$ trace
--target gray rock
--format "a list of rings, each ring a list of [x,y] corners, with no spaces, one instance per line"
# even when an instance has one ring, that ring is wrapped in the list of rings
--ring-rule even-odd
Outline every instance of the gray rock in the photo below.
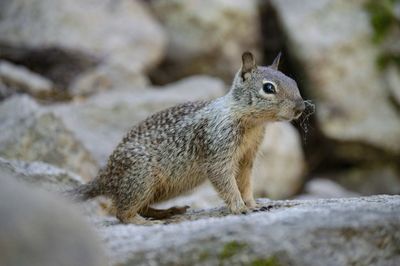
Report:
[[[400,196],[374,196],[362,198],[330,199],[321,200],[281,201],[258,200],[259,204],[265,206],[260,212],[239,216],[226,215],[226,209],[217,209],[190,212],[179,219],[168,221],[179,224],[157,225],[148,227],[107,223],[98,229],[107,248],[107,253],[113,264],[124,265],[308,265],[397,265],[400,261],[399,247],[400,235]]]
[[[62,195],[65,199],[74,203],[84,215],[94,218],[105,214],[104,206],[109,203],[106,199],[100,198],[91,201],[81,202],[77,202],[73,200],[73,196],[65,192],[84,183],[81,177],[73,173],[42,162],[28,162],[12,160],[7,160],[0,157],[0,174],[8,176],[35,189],[39,189],[44,190],[58,196]]]
[[[192,209],[202,209],[211,208],[224,205],[223,201],[218,194],[209,181],[207,181],[195,189],[185,194],[161,203],[155,204],[155,207],[162,208],[168,208],[174,206],[188,206]]]
[[[360,195],[344,188],[337,183],[332,180],[325,178],[313,178],[305,184],[304,191],[306,193],[295,197],[297,199],[310,199],[333,198],[338,198],[355,197]]]
[[[395,195],[400,194],[400,174],[398,169],[396,165],[392,165],[370,165],[358,168],[351,169],[345,172],[339,172],[334,175],[335,180],[342,186],[347,189],[361,194],[362,195],[369,195],[382,194],[382,193]]]
[[[256,196],[261,197],[268,197],[274,199],[284,199],[295,195],[299,190],[304,182],[305,162],[299,134],[295,128],[289,123],[281,122],[267,124],[264,139],[262,143],[254,165],[252,177],[254,182],[253,189]]]
[[[223,94],[225,88],[223,82],[219,79],[203,76],[194,76],[169,85],[161,88],[148,88],[140,90],[130,91],[125,90],[104,92],[94,96],[85,101],[68,104],[62,104],[55,106],[50,106],[49,110],[54,113],[62,119],[66,125],[95,157],[98,163],[104,164],[112,151],[129,129],[135,124],[143,120],[152,114],[166,108],[186,101],[205,100],[215,98]]]
[[[290,50],[309,80],[308,91],[315,100],[317,107],[317,118],[323,132],[327,137],[342,142],[354,142],[378,148],[390,153],[400,154],[400,116],[395,106],[390,101],[390,89],[382,78],[376,63],[380,50],[372,41],[372,31],[368,16],[362,4],[366,1],[326,0],[318,1],[272,0],[273,5],[276,9],[285,34],[288,38]],[[357,158],[363,158],[365,154],[364,150],[360,149]]]
[[[115,70],[112,66],[119,65],[125,72],[130,73],[134,76],[138,76],[157,64],[163,55],[166,42],[164,32],[157,22],[151,16],[141,1],[135,0],[110,1],[106,0],[95,1],[89,0],[63,0],[55,2],[50,0],[18,0],[14,1],[3,1],[0,5],[0,43],[8,44],[16,48],[21,47],[36,49],[56,48],[65,53],[69,59],[79,52],[81,58],[95,57],[100,65],[98,69],[76,72],[68,80],[82,85],[82,79],[86,80],[87,91],[97,86],[101,90],[102,80],[106,79],[109,82],[118,81],[117,73],[119,69]],[[92,78],[90,83],[86,75],[94,76],[92,71],[99,71],[103,74],[96,79]],[[71,73],[63,73],[68,76]],[[112,67],[102,67],[108,65]]]
[[[98,166],[91,155],[65,126],[61,120],[51,113],[46,111],[33,100],[27,96],[14,96],[1,103],[0,108],[0,129],[2,133],[0,136],[0,156],[9,159],[14,159],[28,161],[40,161],[49,163],[69,170],[81,175],[88,180],[96,174]]]
[[[22,266],[27,265],[34,266],[73,265],[107,265],[99,239],[85,221],[81,218],[79,213],[68,204],[44,191],[25,186],[12,180],[7,173],[0,172],[0,250],[0,264],[10,266]]]
[[[211,0],[203,1],[191,1],[179,0],[165,1],[155,0],[149,2],[154,12],[165,28],[169,41],[166,58],[165,66],[161,67],[160,71],[153,73],[153,79],[162,83],[167,83],[187,75],[202,73],[221,77],[226,81],[231,82],[233,75],[238,69],[242,52],[246,50],[258,51],[259,37],[259,22],[257,6],[257,1],[253,0],[243,1]]]
[[[102,91],[111,90],[130,90],[139,88],[143,88],[149,84],[148,78],[142,73],[136,72],[132,73],[131,69],[127,69],[123,64],[119,64],[115,62],[110,62],[107,64],[102,64],[93,69],[84,72],[70,84],[69,91],[73,96],[88,96]]]
[[[53,87],[53,85],[51,81],[41,76],[34,73],[23,67],[15,65],[9,62],[0,59],[0,82],[4,84],[8,87],[16,90],[17,91],[21,91],[36,96],[50,93]]]
[[[9,97],[10,96],[16,93],[15,92],[15,91],[7,86],[0,80],[0,100],[2,100]]]
[[[67,189],[75,187],[83,183],[83,181],[81,177],[65,170],[56,167],[42,162],[35,162],[13,161],[7,160],[0,157],[0,173],[5,173],[10,176],[14,176],[18,180],[28,183],[41,188],[48,191],[57,192],[65,191]]]
[[[392,65],[385,70],[385,80],[390,91],[390,94],[396,103],[400,105],[400,71],[396,66]]]

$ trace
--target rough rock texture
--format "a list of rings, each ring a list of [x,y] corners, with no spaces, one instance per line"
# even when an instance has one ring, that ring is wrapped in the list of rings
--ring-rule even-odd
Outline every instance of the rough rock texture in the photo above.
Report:
[[[0,59],[0,83],[2,83],[6,86],[16,91],[21,91],[36,96],[50,93],[53,87],[53,85],[51,81],[41,76],[34,73],[23,67],[15,65],[9,62]]]
[[[80,83],[81,87],[84,79],[88,88],[100,88],[109,86],[113,82],[122,82],[119,78],[119,69],[135,77],[146,71],[157,64],[163,55],[166,40],[164,33],[159,25],[151,16],[141,1],[131,0],[114,1],[102,0],[62,0],[58,1],[38,0],[17,0],[15,1],[2,1],[0,5],[0,43],[11,45],[14,50],[20,48],[31,48],[36,55],[40,55],[40,49],[55,49],[55,53],[66,55],[65,62],[72,58],[76,59],[75,65],[80,65],[81,61],[94,56],[99,69],[91,70],[87,68],[82,68],[87,72],[71,70],[74,72],[63,85],[68,86],[70,82]],[[119,65],[117,69],[106,67],[104,65],[114,66]],[[98,72],[97,78],[93,78],[93,71]],[[134,79],[126,79],[126,86]],[[48,54],[44,54],[43,60],[47,60]],[[72,74],[65,71],[62,75]],[[75,54],[81,54],[77,59]]]
[[[372,41],[372,29],[370,25],[368,15],[364,8],[365,1],[327,0],[318,1],[272,0],[273,5],[278,12],[281,23],[289,42],[289,49],[301,66],[309,81],[309,92],[315,99],[317,106],[317,118],[324,134],[329,137],[340,142],[354,142],[376,147],[389,153],[400,154],[400,116],[395,106],[390,100],[390,90],[382,78],[376,63],[380,50]],[[363,148],[351,154],[362,159],[365,155]]]
[[[16,180],[17,179],[41,188],[48,191],[57,191],[61,192],[69,188],[75,187],[82,183],[83,181],[81,177],[65,170],[56,167],[42,162],[30,162],[7,160],[0,157],[0,173],[4,174],[5,173],[10,176],[14,176]]]
[[[52,165],[41,162],[29,162],[13,160],[7,160],[0,157],[0,174],[11,178],[25,184],[34,189],[39,189],[44,190],[58,196],[62,195],[67,200],[75,204],[81,212],[81,213],[89,216],[102,215],[106,212],[104,208],[109,203],[103,197],[93,201],[77,202],[73,200],[73,195],[64,192],[82,184],[83,181],[81,177],[75,174]]]
[[[147,227],[105,222],[98,230],[107,248],[108,254],[113,264],[132,265],[277,265],[398,265],[400,258],[399,248],[400,238],[400,196],[372,196],[374,197],[338,199],[291,201],[280,201],[258,200],[259,204],[265,206],[259,212],[240,216],[226,216],[226,209],[218,209],[191,212],[169,222],[182,221],[178,224],[158,225]]]
[[[302,184],[305,170],[305,164],[300,137],[296,129],[290,123],[280,122],[267,124],[264,140],[261,146],[254,165],[252,177],[254,182],[254,191],[256,196],[261,197],[266,197],[274,199],[283,199],[292,196],[298,192]]]
[[[51,113],[46,111],[42,108],[33,100],[27,96],[14,96],[1,103],[0,108],[0,156],[10,159],[15,159],[27,161],[43,161],[75,172],[87,179],[92,178],[97,172],[98,167],[95,161],[91,155],[65,126],[62,121]]]
[[[165,28],[169,41],[166,60],[160,70],[151,75],[156,82],[165,83],[190,74],[205,73],[221,77],[225,80],[230,82],[240,63],[240,57],[243,51],[247,50],[258,51],[259,25],[257,5],[255,0],[241,1],[219,0],[196,1],[174,0],[170,1],[154,0],[149,2],[154,12]]]
[[[162,88],[147,88],[143,90],[129,91],[113,91],[101,93],[90,98],[86,101],[69,104],[64,104],[53,107],[49,107],[57,116],[61,117],[69,129],[73,131],[83,144],[94,156],[100,164],[104,163],[112,151],[128,130],[135,124],[139,122],[155,112],[185,101],[206,100],[218,97],[223,94],[225,87],[221,80],[204,76],[195,76],[180,81]]]
[[[93,266],[108,265],[98,238],[76,210],[59,199],[42,191],[26,187],[8,177],[7,173],[1,172],[0,178],[0,265],[15,266],[23,266],[84,265]]]

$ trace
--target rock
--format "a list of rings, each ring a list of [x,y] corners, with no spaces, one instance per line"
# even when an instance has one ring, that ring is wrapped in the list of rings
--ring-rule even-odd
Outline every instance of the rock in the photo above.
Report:
[[[52,164],[69,170],[81,175],[87,180],[93,177],[97,172],[98,166],[91,155],[65,126],[61,120],[51,113],[47,112],[28,96],[13,96],[0,104],[0,130],[2,133],[0,136],[0,156],[9,159],[14,159],[28,161],[40,161]]]
[[[398,249],[400,238],[400,196],[371,196],[373,197],[298,201],[279,201],[259,200],[258,203],[263,206],[257,213],[235,216],[226,216],[226,208],[189,212],[178,219],[168,221],[176,224],[158,225],[147,227],[114,223],[107,223],[99,226],[98,230],[107,248],[107,252],[112,264],[117,265],[306,265],[367,265],[373,263],[377,265],[397,265],[400,260]]]
[[[323,133],[328,137],[339,142],[345,143],[354,142],[377,148],[391,154],[400,154],[400,115],[390,100],[390,91],[382,77],[376,62],[380,52],[380,48],[372,42],[373,33],[370,24],[368,15],[364,7],[364,1],[333,1],[329,0],[315,1],[273,0],[272,3],[279,15],[280,22],[288,39],[289,50],[300,65],[296,67],[302,70],[308,80],[308,92],[315,100],[317,107],[317,119]],[[365,150],[359,149],[358,158],[364,158]]]
[[[300,195],[295,197],[298,199],[311,199],[332,198],[338,198],[355,197],[360,195],[344,188],[335,182],[329,179],[325,178],[313,178],[305,184],[305,189],[304,187],[305,194]]]
[[[260,148],[255,162],[252,176],[254,184],[253,186],[255,195],[261,197],[267,197],[275,199],[283,199],[292,196],[298,192],[302,185],[305,168],[304,156],[301,145],[300,137],[296,129],[290,123],[282,122],[277,122],[268,124],[265,131],[265,136]]]
[[[390,95],[393,100],[399,105],[400,105],[400,70],[398,69],[393,65],[391,65],[386,69],[385,74],[385,79],[387,83],[387,85],[390,90]]]
[[[61,192],[79,185],[83,182],[82,178],[79,176],[70,172],[42,162],[35,162],[13,161],[7,160],[0,157],[0,173],[6,174],[9,176],[13,176],[17,179],[30,184],[41,188],[48,191],[55,192]]]
[[[7,87],[15,89],[16,91],[20,91],[25,92],[34,96],[39,96],[45,94],[49,94],[54,86],[51,81],[41,76],[34,73],[23,67],[15,65],[11,63],[6,61],[0,60],[0,82],[6,85]]]
[[[133,91],[111,91],[101,93],[82,102],[77,102],[70,104],[62,104],[55,106],[50,106],[49,111],[53,112],[63,120],[66,125],[92,154],[100,165],[105,163],[112,151],[129,129],[135,124],[146,118],[150,115],[165,108],[187,101],[204,100],[215,98],[222,95],[225,89],[223,82],[219,79],[203,76],[197,76],[188,78],[162,88],[149,88]]]
[[[119,64],[115,62],[110,62],[110,63],[101,65],[91,70],[86,71],[75,80],[71,83],[69,90],[72,95],[77,96],[88,96],[101,91],[112,90],[130,90],[133,88],[143,88],[149,84],[149,80],[141,73],[134,73],[129,69],[126,68],[123,64]]]
[[[7,98],[15,93],[16,92],[7,86],[0,80],[0,101],[6,98]]]
[[[155,207],[162,208],[168,208],[174,206],[190,206],[190,209],[199,209],[212,208],[218,206],[223,206],[224,204],[223,200],[219,196],[218,194],[209,181],[206,181],[205,183],[198,187],[194,190],[186,194],[166,201],[155,205]]]
[[[89,90],[101,84],[105,78],[108,82],[119,81],[118,86],[122,81],[118,80],[118,69],[113,69],[113,66],[118,65],[126,72],[136,76],[140,75],[157,64],[163,55],[166,42],[165,35],[161,27],[151,16],[142,2],[135,0],[110,1],[106,0],[97,1],[87,0],[62,0],[57,2],[45,0],[18,0],[16,1],[2,1],[0,8],[0,43],[11,46],[11,54],[16,50],[23,48],[31,49],[35,55],[42,55],[41,60],[47,60],[48,52],[41,54],[40,50],[51,49],[57,53],[64,55],[63,62],[57,61],[58,65],[67,64],[73,59],[77,69],[73,69],[59,73],[62,77],[55,77],[53,81],[66,88],[71,84],[82,83],[84,79]],[[54,78],[52,68],[56,64],[43,65],[38,59],[37,66]],[[101,73],[100,78],[93,80],[93,71]],[[82,65],[82,69],[78,68],[84,60],[92,63]],[[92,81],[89,85],[88,79],[87,75],[91,76]],[[52,59],[57,60],[56,55]],[[128,82],[123,86],[129,86]],[[67,75],[68,79],[62,78]]]
[[[26,186],[11,179],[7,173],[0,172],[0,247],[0,265],[21,266],[25,265],[36,266],[69,265],[108,265],[98,238],[93,231],[74,208],[56,197],[45,192]]]
[[[209,1],[191,1],[177,0],[169,1],[151,0],[150,6],[165,28],[169,41],[166,58],[160,69],[152,74],[152,78],[158,83],[164,84],[185,76],[201,73],[220,77],[230,83],[234,74],[240,68],[242,51],[251,50],[257,53],[259,45],[259,22],[257,6],[257,1],[229,1],[225,0]]]
[[[338,183],[347,189],[360,193],[362,195],[389,194],[395,195],[400,193],[400,175],[398,165],[371,165],[362,167],[351,169],[345,172],[339,172],[332,176]]]
[[[103,198],[99,198],[95,200],[83,202],[74,202],[72,195],[69,195],[65,192],[83,183],[83,179],[79,176],[70,172],[42,162],[30,162],[11,160],[7,160],[0,157],[0,174],[6,175],[22,183],[26,184],[35,189],[39,189],[44,190],[58,196],[62,195],[65,199],[74,203],[84,215],[94,218],[105,214],[105,210],[104,207],[109,203]]]

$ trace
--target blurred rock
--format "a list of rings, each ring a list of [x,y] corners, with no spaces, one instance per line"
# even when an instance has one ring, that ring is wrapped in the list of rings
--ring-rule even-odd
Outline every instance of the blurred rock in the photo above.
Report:
[[[314,199],[333,198],[337,198],[356,197],[360,195],[356,193],[348,190],[347,190],[335,182],[329,179],[323,178],[313,178],[305,184],[304,192],[306,193],[295,197],[298,199]]]
[[[7,98],[15,93],[16,92],[7,86],[0,80],[0,101],[6,98]]]
[[[186,194],[166,201],[155,205],[156,207],[163,208],[168,208],[174,206],[190,206],[190,209],[201,209],[212,208],[218,206],[223,206],[224,204],[223,200],[219,196],[218,194],[209,181],[206,182],[192,191]]]
[[[400,115],[390,100],[390,92],[379,71],[376,61],[380,52],[379,47],[372,43],[372,32],[368,15],[364,9],[364,1],[334,1],[330,0],[318,1],[272,0],[273,5],[277,10],[284,32],[288,39],[289,50],[298,62],[297,68],[304,72],[309,82],[308,92],[316,101],[318,122],[324,134],[329,138],[342,142],[354,142],[379,148],[387,153],[400,154]],[[361,148],[357,158],[364,158],[365,152]]]
[[[0,108],[0,156],[9,159],[15,159],[27,161],[43,161],[72,171],[79,174],[88,180],[94,176],[97,172],[97,165],[91,155],[65,126],[62,121],[51,113],[46,111],[33,100],[27,96],[14,96],[1,103]]]
[[[36,61],[38,66],[34,66],[54,78],[54,82],[66,88],[71,84],[82,83],[84,79],[88,88],[83,90],[101,89],[104,79],[108,82],[118,81],[120,83],[111,85],[106,83],[106,87],[120,86],[122,81],[115,75],[120,70],[111,68],[118,64],[125,72],[135,76],[140,75],[156,65],[163,56],[166,41],[164,32],[159,25],[151,16],[141,1],[131,0],[114,1],[102,0],[98,1],[86,0],[62,0],[57,2],[45,0],[18,0],[14,1],[3,1],[0,5],[0,44],[9,45],[8,53],[2,57],[12,57],[18,49],[28,49],[28,53],[25,53],[25,59],[31,58],[32,52],[36,59],[38,55],[42,55],[41,60]],[[52,66],[58,66],[58,70],[62,69],[63,62],[70,63],[71,59],[75,62],[67,71],[58,71],[57,75],[53,72]],[[48,62],[49,49],[54,52],[50,64],[44,65],[41,61]],[[94,79],[92,71],[101,72],[99,79]],[[64,61],[57,60],[57,53],[63,56]],[[39,52],[46,49],[46,53]],[[128,82],[123,86],[130,86]],[[29,54],[29,49],[33,50]]]
[[[394,194],[392,195],[400,194],[400,169],[395,165],[369,165],[363,167],[352,169],[346,172],[340,173],[340,172],[334,175],[335,180],[341,185],[347,189],[360,193],[362,195],[389,194]]]
[[[70,104],[62,104],[55,106],[50,106],[49,110],[61,118],[67,126],[93,155],[99,164],[104,164],[115,147],[130,128],[135,124],[143,120],[153,113],[174,105],[188,101],[205,100],[215,98],[222,95],[225,89],[222,81],[218,79],[204,76],[194,76],[169,85],[161,88],[148,88],[134,92],[126,91],[113,91],[101,93],[82,102],[77,102]]]
[[[115,90],[130,90],[134,88],[143,88],[150,83],[149,82],[148,78],[141,73],[134,73],[129,69],[126,68],[123,64],[119,64],[115,62],[111,63],[101,65],[91,70],[85,72],[76,79],[70,86],[69,90],[72,95],[77,96],[88,96],[95,93],[112,89]]]
[[[107,265],[100,242],[86,222],[81,218],[78,212],[69,205],[57,198],[44,192],[13,181],[7,174],[1,171],[0,176],[0,254],[0,265],[15,266],[22,266],[85,265]]]
[[[84,181],[79,176],[67,171],[45,163],[41,162],[30,162],[7,160],[0,157],[0,173],[6,174],[9,176],[13,176],[17,179],[41,188],[48,191],[55,192],[61,192],[79,185]]]
[[[393,100],[400,106],[400,70],[398,69],[393,65],[390,65],[385,71],[385,76],[387,84],[388,87],[390,91],[390,95],[391,95]]]
[[[301,201],[279,201],[259,200],[258,203],[263,206],[258,212],[246,215],[228,216],[225,208],[193,211],[171,219],[166,223],[178,223],[145,227],[133,225],[123,225],[116,223],[106,224],[98,229],[107,248],[111,263],[115,265],[308,265],[367,265],[373,263],[377,265],[397,265],[400,258],[398,247],[400,239],[400,213],[394,210],[400,209],[400,196],[371,196],[373,197]]]
[[[39,75],[32,72],[24,67],[15,65],[9,62],[0,59],[0,82],[6,86],[16,91],[21,91],[32,95],[37,96],[50,93],[53,87],[53,85],[51,81]]]
[[[257,53],[259,46],[259,20],[256,0],[242,1],[216,0],[198,1],[173,0],[171,1],[153,0],[149,2],[154,12],[164,26],[169,39],[166,60],[158,70],[152,73],[152,78],[156,83],[164,84],[192,74],[204,73],[220,77],[230,83],[234,74],[239,69],[241,62],[241,54],[248,49]]]
[[[73,202],[73,197],[64,192],[84,183],[81,177],[73,173],[42,162],[29,162],[13,160],[7,160],[0,157],[0,173],[8,176],[15,180],[23,182],[31,187],[38,188],[45,190],[59,196],[62,195],[67,200]],[[99,215],[104,215],[105,211],[103,205],[109,203],[104,199],[99,197],[98,199],[84,202],[74,202],[81,212],[82,213],[93,218]]]
[[[254,164],[253,175],[255,197],[267,197],[275,199],[283,199],[292,196],[298,192],[303,182],[303,177],[305,170],[305,164],[300,137],[296,129],[289,123],[283,122],[269,123],[266,128],[264,140],[261,145],[257,158]]]

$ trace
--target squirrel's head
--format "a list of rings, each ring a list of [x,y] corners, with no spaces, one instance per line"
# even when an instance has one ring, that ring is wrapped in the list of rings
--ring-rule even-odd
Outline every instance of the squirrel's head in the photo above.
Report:
[[[249,110],[250,118],[263,121],[289,121],[298,118],[305,109],[305,104],[299,92],[297,85],[295,81],[278,70],[280,53],[270,66],[257,66],[253,54],[249,52],[245,52],[242,56],[242,66],[236,75],[232,88],[231,93],[236,104],[235,105],[240,106],[242,110]]]

